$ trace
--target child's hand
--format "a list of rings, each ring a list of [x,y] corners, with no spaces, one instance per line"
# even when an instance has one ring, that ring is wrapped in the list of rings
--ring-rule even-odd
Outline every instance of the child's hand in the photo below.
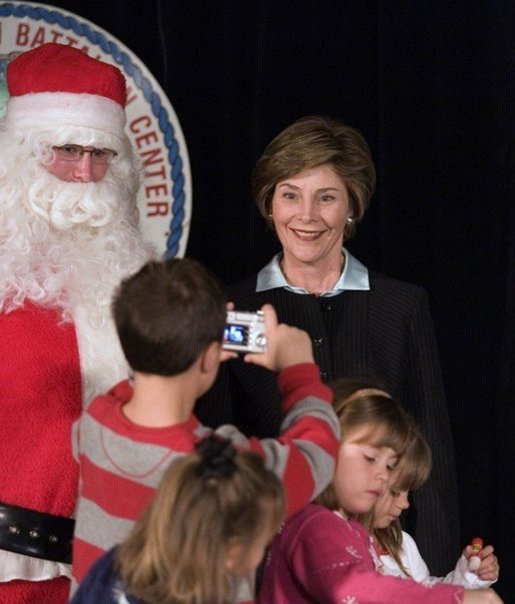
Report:
[[[497,557],[493,553],[494,549],[491,545],[487,545],[476,554],[481,558],[481,562],[477,571],[475,571],[479,579],[487,581],[497,581],[499,574],[499,565]],[[472,547],[468,544],[464,551],[465,556],[468,560],[473,553]]]
[[[480,589],[478,590],[466,590],[464,595],[463,604],[502,604],[503,600],[491,589]]]
[[[224,362],[228,360],[237,358],[238,354],[237,353],[233,351],[229,351],[222,348],[220,354],[220,362]],[[234,310],[234,303],[232,302],[227,302],[226,305],[226,311],[230,311]]]
[[[276,312],[272,305],[266,304],[261,308],[265,316],[265,331],[267,339],[267,351],[263,353],[249,353],[244,356],[244,361],[265,367],[274,371],[280,371],[285,368],[297,364],[314,362],[311,340],[306,331],[278,322]]]
[[[220,362],[224,362],[228,360],[237,358],[238,356],[237,352],[226,350],[222,348],[220,350]]]

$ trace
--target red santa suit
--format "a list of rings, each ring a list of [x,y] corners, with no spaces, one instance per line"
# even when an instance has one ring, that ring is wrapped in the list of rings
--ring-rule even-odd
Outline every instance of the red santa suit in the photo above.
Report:
[[[47,44],[18,56],[7,68],[7,83],[10,96],[7,115],[0,127],[0,334],[0,424],[2,428],[2,452],[0,456],[0,602],[4,604],[53,603],[68,602],[73,517],[77,495],[78,470],[71,453],[70,429],[85,403],[127,375],[127,368],[109,315],[110,297],[119,280],[137,270],[152,254],[135,224],[135,197],[141,174],[133,151],[124,133],[126,90],[124,77],[117,68],[91,58],[77,49],[57,44]],[[48,173],[44,166],[52,160],[52,147],[68,143],[115,150],[117,160],[110,165],[103,183],[63,183]]]

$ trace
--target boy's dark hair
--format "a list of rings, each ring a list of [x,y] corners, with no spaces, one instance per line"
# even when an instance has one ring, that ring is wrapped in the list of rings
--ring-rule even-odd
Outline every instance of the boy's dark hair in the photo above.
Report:
[[[128,362],[134,371],[165,376],[173,376],[186,370],[192,365],[207,346],[214,341],[221,341],[226,321],[226,301],[222,286],[214,275],[198,262],[188,258],[148,262],[134,275],[122,281],[115,295],[112,306],[112,312],[123,351]]]

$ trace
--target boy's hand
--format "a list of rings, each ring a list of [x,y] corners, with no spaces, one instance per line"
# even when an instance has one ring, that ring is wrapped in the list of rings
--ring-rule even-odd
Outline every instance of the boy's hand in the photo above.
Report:
[[[220,350],[220,362],[222,363],[232,359],[238,358],[238,354],[235,352],[226,350],[221,347]]]
[[[222,348],[221,347],[220,356],[220,362],[224,362],[228,360],[237,358],[238,354],[237,353],[233,351],[229,351]],[[234,303],[232,302],[227,302],[226,305],[226,311],[230,311],[234,310]]]
[[[267,339],[267,351],[263,353],[249,353],[244,356],[244,361],[265,367],[274,371],[280,371],[285,368],[297,364],[314,362],[311,339],[304,330],[278,322],[276,312],[272,305],[266,304],[261,308],[265,316],[265,331]]]

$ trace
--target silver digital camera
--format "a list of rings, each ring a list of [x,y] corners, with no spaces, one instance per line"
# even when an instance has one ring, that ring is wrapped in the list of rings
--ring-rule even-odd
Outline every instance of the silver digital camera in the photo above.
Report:
[[[264,313],[261,311],[227,311],[227,320],[223,338],[223,349],[245,353],[249,352],[256,353],[261,353],[266,352],[266,348],[267,340],[265,332]]]

